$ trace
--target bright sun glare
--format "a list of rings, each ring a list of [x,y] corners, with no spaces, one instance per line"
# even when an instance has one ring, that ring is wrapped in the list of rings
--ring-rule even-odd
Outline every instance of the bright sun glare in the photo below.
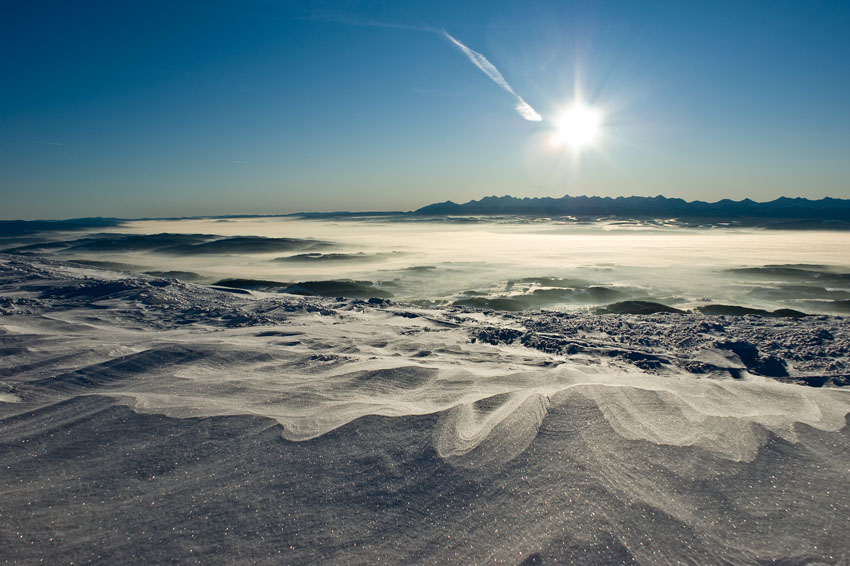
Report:
[[[592,145],[597,141],[600,131],[601,116],[599,111],[582,103],[576,102],[559,116],[556,121],[556,130],[554,136],[555,143],[560,146],[567,146],[576,151],[580,150],[587,146]]]

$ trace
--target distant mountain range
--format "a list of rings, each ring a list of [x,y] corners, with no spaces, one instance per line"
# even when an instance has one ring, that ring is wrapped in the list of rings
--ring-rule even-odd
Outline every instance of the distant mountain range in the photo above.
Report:
[[[716,202],[688,201],[679,198],[653,197],[623,197],[571,196],[567,195],[560,198],[517,198],[509,196],[496,197],[491,196],[461,204],[450,201],[428,205],[410,213],[423,216],[468,215],[529,215],[550,217],[571,216],[580,219],[607,217],[638,219],[671,219],[713,222],[726,221],[742,221],[746,223],[758,220],[837,224],[850,224],[850,199],[825,198],[818,200],[784,197],[768,202],[758,202],[748,199],[737,201],[725,199]]]
[[[626,197],[566,196],[558,198],[547,197],[521,198],[509,196],[490,196],[460,204],[448,201],[428,205],[413,211],[325,212],[305,212],[275,215],[259,214],[134,219],[139,220],[170,220],[208,218],[230,219],[274,216],[309,218],[371,218],[378,217],[426,220],[430,218],[489,216],[522,216],[538,218],[558,218],[571,217],[578,221],[593,221],[599,219],[618,220],[663,221],[674,220],[677,224],[689,226],[721,225],[761,227],[780,229],[809,229],[850,230],[850,199],[824,198],[817,200],[783,197],[767,202],[757,202],[748,198],[738,201],[724,199],[716,202],[686,201],[680,198],[630,196]],[[0,238],[12,238],[53,231],[72,231],[121,226],[129,220],[117,218],[81,218],[66,220],[0,220]]]

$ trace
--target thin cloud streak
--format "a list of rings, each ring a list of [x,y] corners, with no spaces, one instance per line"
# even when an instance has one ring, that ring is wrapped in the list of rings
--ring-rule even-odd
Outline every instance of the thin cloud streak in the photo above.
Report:
[[[523,119],[534,122],[542,121],[542,116],[517,93],[513,89],[500,72],[484,55],[469,48],[446,31],[422,24],[418,25],[402,24],[354,17],[346,14],[332,13],[313,14],[312,19],[343,24],[358,27],[364,27],[426,32],[440,34],[450,41],[464,53],[468,59],[498,85],[516,98],[515,110]]]
[[[403,24],[376,20],[352,16],[348,14],[334,12],[332,13],[324,13],[312,14],[308,19],[312,20],[358,27],[390,29],[427,32],[432,33],[440,33],[440,31],[430,26],[422,24]]]
[[[515,110],[525,119],[529,121],[538,122],[542,120],[542,116],[538,113],[523,99],[518,95],[516,95],[518,100]]]
[[[523,98],[516,93],[497,68],[482,54],[471,49],[443,29],[442,34],[463,52],[472,63],[474,64],[494,82],[512,95],[518,100],[515,109],[523,118],[529,121],[542,121],[542,116],[535,111]]]

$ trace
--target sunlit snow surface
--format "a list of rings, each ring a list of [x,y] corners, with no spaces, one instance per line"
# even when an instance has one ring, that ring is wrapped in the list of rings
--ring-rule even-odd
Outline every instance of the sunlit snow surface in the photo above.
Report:
[[[848,563],[850,551],[846,530],[850,513],[850,435],[846,426],[850,372],[850,327],[844,317],[773,318],[688,315],[595,315],[543,312],[510,314],[459,307],[427,308],[381,300],[323,299],[212,288],[179,281],[0,254],[0,547],[11,562],[191,563],[326,563],[689,564]]]

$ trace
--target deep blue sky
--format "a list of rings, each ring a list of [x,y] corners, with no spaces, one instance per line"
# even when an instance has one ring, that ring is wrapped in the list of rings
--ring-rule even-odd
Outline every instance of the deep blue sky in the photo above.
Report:
[[[705,200],[748,197],[765,201],[779,196],[850,197],[850,2],[565,2],[280,2],[267,0],[213,1],[80,1],[0,0],[0,218],[62,218],[95,215],[131,217],[319,210],[410,209],[445,199],[463,201],[492,194],[521,196],[602,195],[663,195]],[[578,76],[585,99],[604,111],[603,138],[579,155],[549,147],[554,117],[573,99]],[[539,123],[525,121],[514,112],[514,100],[438,32],[441,28],[488,58],[515,90],[545,118]]]

